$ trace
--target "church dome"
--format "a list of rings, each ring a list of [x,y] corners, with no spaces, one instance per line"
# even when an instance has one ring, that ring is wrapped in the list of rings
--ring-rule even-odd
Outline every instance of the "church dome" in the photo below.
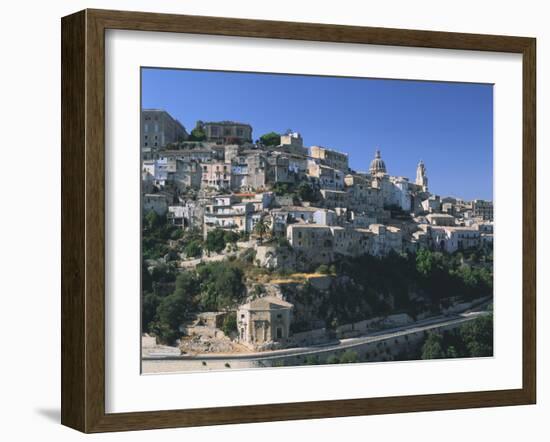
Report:
[[[370,164],[370,166],[369,170],[371,174],[383,173],[387,173],[386,168],[385,162],[381,159],[381,155],[379,150],[377,150],[375,156],[375,157]]]

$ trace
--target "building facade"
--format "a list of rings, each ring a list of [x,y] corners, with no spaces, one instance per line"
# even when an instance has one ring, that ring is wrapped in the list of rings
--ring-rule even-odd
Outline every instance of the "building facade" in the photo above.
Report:
[[[151,149],[155,150],[163,147],[171,143],[175,143],[183,141],[187,139],[188,135],[184,127],[179,121],[175,119],[166,111],[159,109],[144,109],[141,113],[141,146],[142,150],[147,150]]]
[[[337,151],[320,146],[310,146],[310,156],[315,159],[320,161],[322,165],[323,164],[346,173],[349,169],[348,155]]]
[[[493,221],[493,202],[489,201],[476,199],[472,203],[473,216],[481,218],[484,220],[488,220]]]
[[[203,126],[206,136],[207,141],[215,142],[219,142],[227,144],[240,144],[248,142],[252,142],[252,126],[248,124],[231,121],[222,121],[218,122],[205,122]]]
[[[237,325],[239,336],[239,341],[245,345],[254,348],[270,343],[284,343],[290,338],[290,327],[293,304],[272,296],[268,296],[253,300],[239,307],[237,311]]]

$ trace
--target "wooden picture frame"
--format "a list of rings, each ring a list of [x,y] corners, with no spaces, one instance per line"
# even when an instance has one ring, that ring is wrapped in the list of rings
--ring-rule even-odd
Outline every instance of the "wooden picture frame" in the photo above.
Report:
[[[62,399],[61,424],[86,432],[99,432],[317,418],[528,404],[536,403],[536,317],[535,302],[536,268],[536,75],[535,67],[536,41],[532,38],[302,23],[99,10],[86,10],[62,18]],[[519,389],[372,398],[197,409],[106,414],[105,406],[105,175],[105,34],[106,29],[152,31],[298,40],[517,53],[523,56],[523,383]]]

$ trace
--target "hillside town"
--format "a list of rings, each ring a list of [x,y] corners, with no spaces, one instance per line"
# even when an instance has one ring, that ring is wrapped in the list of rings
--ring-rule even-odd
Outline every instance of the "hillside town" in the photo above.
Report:
[[[362,260],[389,260],[393,256],[415,256],[427,252],[444,256],[460,256],[456,272],[469,268],[492,272],[493,204],[486,200],[467,201],[451,196],[439,195],[429,187],[429,159],[410,165],[415,178],[391,175],[391,164],[385,164],[382,150],[372,147],[372,161],[362,170],[353,170],[344,146],[307,146],[300,132],[266,133],[255,140],[251,124],[233,121],[197,121],[195,128],[189,131],[165,110],[143,109],[141,119],[143,246],[143,268],[151,291],[150,314],[143,327],[150,337],[162,336],[160,317],[167,308],[162,298],[173,296],[184,283],[182,274],[198,275],[186,286],[194,297],[185,301],[181,314],[172,313],[172,337],[178,343],[181,354],[224,353],[274,350],[328,340],[348,316],[351,322],[393,321],[398,325],[410,322],[410,316],[397,306],[393,295],[377,294],[359,314],[337,315],[338,307],[331,306],[323,319],[323,306],[315,314],[305,305],[298,306],[305,290],[328,293],[347,283],[338,263]],[[211,289],[215,281],[205,279],[206,267],[225,264],[240,270],[238,288],[227,294],[228,300],[220,302],[225,293]],[[434,314],[434,302],[423,303],[423,289],[417,288],[402,305],[415,304],[415,316]],[[465,299],[459,295],[437,301],[436,314],[473,298]],[[164,238],[152,238],[156,229],[163,229]],[[380,300],[386,306],[376,310]],[[211,299],[204,302],[206,290]]]

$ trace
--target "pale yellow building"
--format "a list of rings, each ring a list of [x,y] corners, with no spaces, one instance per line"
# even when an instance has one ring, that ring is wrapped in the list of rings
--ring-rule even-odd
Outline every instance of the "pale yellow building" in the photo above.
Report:
[[[349,170],[349,166],[348,155],[337,151],[320,146],[310,146],[310,156],[313,158],[319,160],[323,164],[336,169],[346,172]]]
[[[260,346],[271,342],[284,343],[289,339],[291,318],[293,304],[273,296],[268,296],[253,300],[239,307],[237,311],[237,324],[240,342],[252,348]]]

